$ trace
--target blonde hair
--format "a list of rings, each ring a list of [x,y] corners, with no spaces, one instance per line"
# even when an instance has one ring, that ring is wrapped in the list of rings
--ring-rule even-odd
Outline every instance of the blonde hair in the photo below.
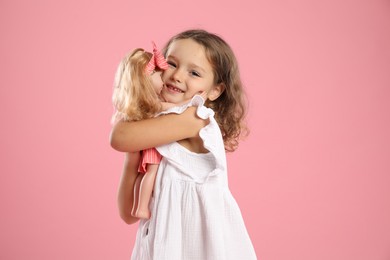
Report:
[[[144,69],[152,57],[151,53],[147,52],[140,48],[137,48],[125,56],[120,63],[115,74],[113,95],[112,100],[115,110],[114,114],[112,118],[112,124],[120,120],[131,121],[136,121],[152,117],[161,110],[161,105],[158,101],[158,96],[153,86],[151,77]]]
[[[187,30],[171,38],[166,45],[163,51],[165,56],[170,46],[174,41],[184,39],[191,39],[205,48],[206,56],[213,68],[214,80],[214,84],[222,84],[225,88],[222,94],[214,101],[207,101],[205,105],[215,110],[215,118],[218,123],[222,133],[226,151],[234,151],[238,146],[240,139],[248,135],[249,131],[246,124],[245,119],[247,107],[247,101],[240,75],[237,60],[231,48],[221,37],[203,30]]]

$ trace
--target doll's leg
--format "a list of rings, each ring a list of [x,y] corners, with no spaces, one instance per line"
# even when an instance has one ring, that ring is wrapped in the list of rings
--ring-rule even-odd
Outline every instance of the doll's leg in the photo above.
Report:
[[[139,196],[141,182],[144,174],[143,173],[139,173],[135,181],[133,190],[134,194],[133,200],[134,199],[133,203],[133,207],[131,213],[132,216],[135,217],[136,217],[136,213],[138,208]]]
[[[151,214],[149,208],[149,203],[154,186],[155,179],[159,164],[148,164],[147,167],[147,171],[144,175],[141,182],[139,189],[139,194],[138,209],[135,216],[139,218],[149,219]]]

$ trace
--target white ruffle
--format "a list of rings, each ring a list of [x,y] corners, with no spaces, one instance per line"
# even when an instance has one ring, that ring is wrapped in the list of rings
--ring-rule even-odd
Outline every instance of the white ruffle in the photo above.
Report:
[[[180,114],[184,112],[188,107],[193,106],[197,107],[196,113],[198,117],[205,120],[209,118],[209,124],[204,127],[200,130],[199,135],[203,141],[204,147],[212,154],[214,158],[214,162],[215,166],[213,171],[208,173],[205,177],[201,182],[207,181],[209,177],[217,175],[220,172],[226,171],[226,159],[224,145],[222,137],[219,126],[214,117],[215,112],[211,109],[204,106],[205,100],[199,95],[195,95],[190,102],[181,106],[173,107],[167,110],[162,112],[161,114],[166,114],[173,113]],[[164,157],[165,149],[173,144],[169,144],[158,147],[157,149]]]
[[[197,110],[197,114],[199,118],[206,119],[210,117],[210,116],[214,116],[214,111],[211,109],[203,106],[205,101],[204,100],[200,95],[195,95],[189,102],[181,106],[176,106],[169,109],[161,112],[159,115],[173,113],[180,114],[184,112],[188,107],[193,106],[198,107]]]

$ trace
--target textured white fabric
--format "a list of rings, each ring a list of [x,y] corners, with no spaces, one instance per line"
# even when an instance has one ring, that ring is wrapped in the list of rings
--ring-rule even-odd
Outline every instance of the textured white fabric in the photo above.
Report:
[[[210,118],[210,123],[200,131],[200,135],[203,140],[205,148],[210,152],[203,154],[198,154],[190,151],[176,142],[156,148],[163,157],[159,167],[155,184],[154,195],[150,203],[152,216],[150,220],[140,220],[135,245],[132,256],[132,260],[248,260],[257,259],[252,244],[245,227],[239,207],[229,191],[227,179],[227,170],[224,146],[220,130],[214,118],[214,112],[210,109],[203,106],[204,100],[199,96],[195,96],[189,104],[171,109],[162,113],[181,113],[191,105],[198,106],[197,113],[200,118]]]

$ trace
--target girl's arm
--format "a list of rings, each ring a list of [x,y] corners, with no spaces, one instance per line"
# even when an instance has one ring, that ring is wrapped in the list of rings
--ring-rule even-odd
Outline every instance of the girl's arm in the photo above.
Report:
[[[138,167],[140,156],[140,152],[134,153],[126,153],[123,170],[118,190],[117,200],[120,217],[128,224],[132,224],[138,221],[138,218],[132,216],[131,213],[133,207],[134,195],[133,189],[135,181],[138,175]]]
[[[116,150],[123,152],[137,152],[147,148],[155,147],[184,139],[198,137],[199,130],[208,124],[208,120],[199,119],[196,114],[196,107],[190,107],[181,114],[169,114],[149,119],[133,122],[126,122],[120,121],[113,127],[110,138],[111,146]]]

